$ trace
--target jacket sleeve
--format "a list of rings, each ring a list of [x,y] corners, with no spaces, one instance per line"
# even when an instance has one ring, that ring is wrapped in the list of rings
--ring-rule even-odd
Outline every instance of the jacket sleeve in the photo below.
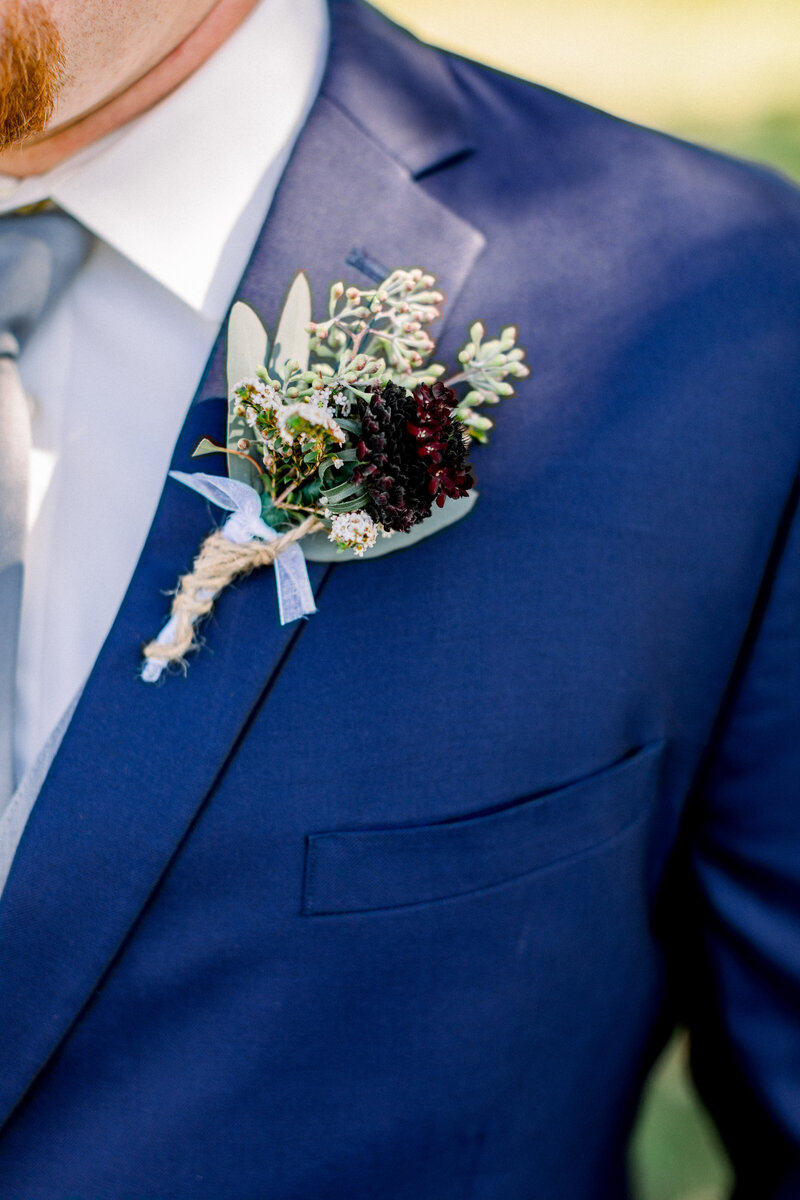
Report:
[[[689,810],[684,842],[673,876],[672,900],[679,896],[683,919],[670,924],[676,933],[674,952],[682,1015],[690,1029],[694,1077],[727,1145],[737,1176],[736,1200],[800,1200],[800,519],[796,481],[745,647]]]

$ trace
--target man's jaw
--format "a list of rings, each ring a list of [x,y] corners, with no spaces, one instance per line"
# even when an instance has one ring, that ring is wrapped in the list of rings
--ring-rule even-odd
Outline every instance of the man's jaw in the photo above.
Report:
[[[60,61],[61,76],[53,81],[53,92],[49,110],[42,125],[27,124],[22,142],[11,143],[0,141],[0,173],[21,177],[44,173],[87,146],[107,135],[154,106],[194,73],[235,30],[260,0],[218,0],[211,11],[179,45],[169,51],[159,63],[134,83],[111,95],[94,108],[63,124],[48,125],[53,116],[58,117],[56,106],[59,88],[64,72],[62,51]],[[47,4],[35,1],[27,9],[48,8]]]

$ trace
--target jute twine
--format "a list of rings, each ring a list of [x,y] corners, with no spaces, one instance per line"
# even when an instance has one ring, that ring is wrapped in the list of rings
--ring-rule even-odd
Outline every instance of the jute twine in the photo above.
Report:
[[[173,640],[165,645],[153,640],[144,647],[143,654],[148,659],[164,663],[183,662],[187,653],[198,645],[195,631],[197,623],[212,610],[216,596],[238,576],[246,574],[257,568],[271,565],[279,555],[294,543],[306,536],[324,528],[324,523],[311,514],[300,524],[270,542],[254,539],[242,545],[229,541],[219,529],[204,540],[189,572],[181,577],[172,602],[170,615],[176,622]]]

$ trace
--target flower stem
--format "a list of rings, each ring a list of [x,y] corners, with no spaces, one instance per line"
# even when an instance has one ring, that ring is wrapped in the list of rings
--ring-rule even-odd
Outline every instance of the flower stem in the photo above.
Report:
[[[317,510],[307,506],[297,505],[284,502],[274,506],[280,509],[287,511],[292,511],[303,512],[317,515]]]
[[[244,452],[231,449],[225,449],[219,448],[228,454],[232,454],[247,460],[255,469],[260,478],[263,473],[263,469],[251,456]]]
[[[273,502],[276,507],[288,507],[284,502],[289,495],[315,474],[317,468],[315,465],[306,475],[291,483]]]

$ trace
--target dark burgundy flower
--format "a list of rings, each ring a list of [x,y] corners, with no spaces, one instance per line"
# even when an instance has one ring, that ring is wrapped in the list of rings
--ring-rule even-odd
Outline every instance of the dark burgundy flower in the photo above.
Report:
[[[468,458],[468,440],[464,426],[451,415],[459,400],[454,391],[437,382],[431,386],[421,385],[412,393],[391,382],[359,407],[363,435],[357,446],[359,464],[353,476],[354,482],[363,484],[369,496],[368,514],[386,529],[405,532],[430,515],[433,502],[441,507],[447,497],[463,497],[474,484],[474,478]]]
[[[448,496],[456,498],[466,496],[475,481],[469,459],[468,437],[464,426],[451,415],[458,402],[457,394],[440,381],[430,386],[423,384],[417,387],[413,394],[416,410],[415,416],[408,421],[407,428],[416,443],[416,454],[426,465],[429,477],[428,492],[441,508]]]
[[[417,418],[417,407],[413,395],[401,387],[389,382],[380,393],[376,390],[368,403],[359,404],[359,412],[362,428],[362,437],[356,448],[359,462],[353,477],[354,482],[363,484],[370,498],[366,510],[371,517],[386,529],[407,532],[417,523],[430,515],[433,498],[429,488],[430,477],[426,465],[417,454],[417,442],[408,429],[409,422]]]

